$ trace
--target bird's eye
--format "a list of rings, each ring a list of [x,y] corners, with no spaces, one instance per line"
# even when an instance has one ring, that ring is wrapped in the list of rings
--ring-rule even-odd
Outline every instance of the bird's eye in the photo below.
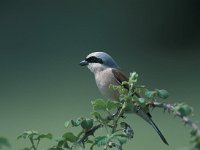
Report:
[[[95,57],[91,57],[91,61],[94,62],[96,62],[97,58]]]
[[[95,63],[96,61],[96,57],[93,56],[86,59],[86,61],[88,61],[90,63]]]
[[[90,56],[92,57],[86,58],[86,60],[87,62],[92,63],[98,63],[103,64],[103,63],[102,59],[98,58],[94,56]]]

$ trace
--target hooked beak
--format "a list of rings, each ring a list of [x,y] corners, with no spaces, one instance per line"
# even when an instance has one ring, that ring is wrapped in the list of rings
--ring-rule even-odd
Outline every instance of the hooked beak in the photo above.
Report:
[[[86,60],[84,60],[79,63],[81,66],[85,66],[89,64],[88,63]]]

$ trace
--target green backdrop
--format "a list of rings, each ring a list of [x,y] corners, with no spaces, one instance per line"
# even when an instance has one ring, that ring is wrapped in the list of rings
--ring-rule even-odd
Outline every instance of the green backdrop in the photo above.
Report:
[[[28,144],[22,140],[17,141],[17,136],[25,130],[34,129],[44,133],[51,132],[57,137],[66,130],[63,125],[66,120],[75,118],[81,115],[89,116],[91,109],[90,101],[102,97],[96,87],[93,75],[85,68],[79,67],[79,62],[86,57],[88,53],[95,51],[104,51],[110,54],[127,74],[132,71],[136,71],[139,75],[139,83],[147,85],[149,89],[159,88],[167,89],[170,94],[169,103],[182,102],[182,101],[194,106],[195,112],[194,120],[200,120],[200,96],[199,92],[200,88],[200,18],[200,2],[197,0],[170,0],[166,1],[154,0],[100,0],[28,0],[0,0],[0,135],[8,138],[12,146],[11,150],[17,150]],[[165,146],[151,127],[142,120],[134,115],[129,115],[128,119],[135,131],[135,138],[126,144],[126,149],[137,149],[144,150],[148,148],[156,150],[172,150],[180,147],[189,145],[189,130],[183,126],[180,120],[162,112],[161,110],[156,109],[152,114],[155,121],[167,139],[170,145],[169,147]],[[40,147],[40,149],[45,149],[53,143],[46,140]]]

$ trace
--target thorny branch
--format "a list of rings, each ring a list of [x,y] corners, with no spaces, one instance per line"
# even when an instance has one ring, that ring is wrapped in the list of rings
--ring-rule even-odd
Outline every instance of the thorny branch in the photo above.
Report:
[[[162,108],[166,111],[174,113],[174,115],[180,118],[184,123],[185,124],[187,125],[196,131],[196,134],[195,135],[199,137],[200,137],[200,130],[199,126],[188,117],[181,115],[181,113],[175,110],[175,106],[171,104],[162,103],[156,102],[151,102],[147,104],[149,105],[148,106],[153,108],[157,107],[158,108]]]

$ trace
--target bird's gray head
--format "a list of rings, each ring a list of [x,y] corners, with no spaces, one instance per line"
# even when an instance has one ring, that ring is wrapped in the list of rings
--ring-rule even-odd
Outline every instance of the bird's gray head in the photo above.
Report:
[[[115,62],[111,56],[104,52],[95,52],[91,53],[82,61],[80,63],[81,66],[86,66],[92,71],[90,72],[96,73],[100,71],[102,71],[108,68],[118,68],[118,66],[116,62]]]

